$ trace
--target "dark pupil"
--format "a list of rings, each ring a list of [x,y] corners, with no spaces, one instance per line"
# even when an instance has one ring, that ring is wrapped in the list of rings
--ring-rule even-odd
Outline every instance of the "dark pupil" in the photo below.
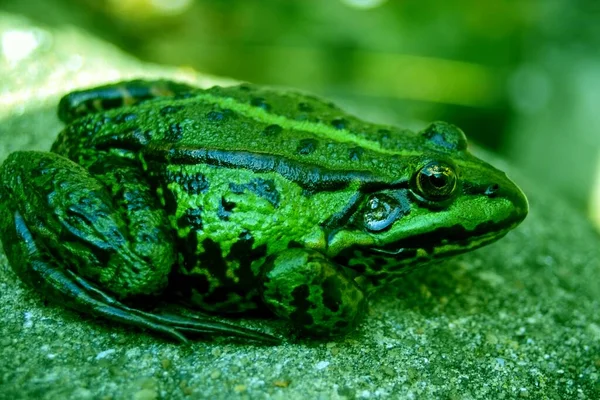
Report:
[[[456,182],[456,176],[454,170],[449,166],[436,162],[432,162],[423,168],[419,173],[417,177],[417,184],[419,192],[427,199],[437,201],[448,197],[453,193]]]
[[[430,174],[429,180],[432,186],[436,188],[441,189],[448,185],[448,179],[446,175],[440,172],[433,172],[431,176]]]

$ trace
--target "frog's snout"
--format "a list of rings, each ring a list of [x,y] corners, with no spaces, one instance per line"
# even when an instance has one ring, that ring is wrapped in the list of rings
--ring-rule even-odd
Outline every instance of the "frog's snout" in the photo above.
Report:
[[[503,179],[499,179],[494,183],[490,184],[486,189],[484,193],[489,198],[495,198],[497,197],[507,199],[512,204],[512,210],[510,218],[510,222],[516,225],[522,222],[529,212],[529,206],[527,198],[522,190],[504,174]]]

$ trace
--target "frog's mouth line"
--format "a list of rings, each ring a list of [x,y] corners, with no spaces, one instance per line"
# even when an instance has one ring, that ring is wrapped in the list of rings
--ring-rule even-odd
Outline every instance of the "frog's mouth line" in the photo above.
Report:
[[[371,247],[368,250],[375,255],[384,256],[392,256],[399,260],[416,258],[418,250],[422,250],[431,258],[446,257],[454,254],[458,254],[478,248],[491,243],[503,237],[521,221],[510,221],[510,223],[496,223],[488,222],[481,224],[473,230],[467,230],[461,225],[445,228],[439,228],[431,232],[404,239],[381,247]]]

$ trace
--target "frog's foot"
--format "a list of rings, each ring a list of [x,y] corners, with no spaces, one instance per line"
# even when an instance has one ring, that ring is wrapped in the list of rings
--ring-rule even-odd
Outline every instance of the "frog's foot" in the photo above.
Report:
[[[63,304],[81,312],[87,313],[119,322],[151,330],[183,342],[187,342],[187,337],[199,335],[206,336],[225,336],[241,338],[264,343],[274,344],[281,343],[280,339],[270,335],[248,329],[211,320],[204,317],[185,317],[173,315],[158,315],[128,307],[73,272],[58,267],[56,261],[51,255],[41,251],[22,217],[17,210],[14,216],[15,229],[14,233],[22,245],[12,247],[11,252],[17,250],[26,251],[28,256],[22,258],[27,260],[29,274],[28,279],[37,282],[37,290],[41,289],[53,300],[58,300]]]
[[[165,80],[132,80],[73,92],[68,94],[61,99],[58,109],[58,116],[64,123],[69,123],[75,119],[84,116],[88,114],[121,107],[134,105],[143,101],[155,98],[163,97],[182,96],[197,89],[186,84]]]
[[[318,336],[338,335],[346,332],[355,326],[364,312],[365,303],[365,295],[352,279],[346,275],[342,267],[332,262],[319,252],[312,250],[296,248],[287,250],[268,259],[262,271],[263,275],[264,285],[262,293],[264,302],[277,316],[287,319],[298,329],[306,334]]]
[[[187,342],[186,335],[223,336],[234,337],[272,344],[279,344],[281,340],[271,335],[236,326],[215,321],[200,315],[187,317],[171,314],[155,314],[128,307],[109,295],[105,293],[86,280],[71,271],[67,271],[67,275],[71,277],[71,282],[81,289],[82,293],[77,299],[82,298],[88,301],[92,301],[91,305],[99,303],[100,309],[94,307],[94,312],[104,317],[124,322],[161,333],[183,342]]]

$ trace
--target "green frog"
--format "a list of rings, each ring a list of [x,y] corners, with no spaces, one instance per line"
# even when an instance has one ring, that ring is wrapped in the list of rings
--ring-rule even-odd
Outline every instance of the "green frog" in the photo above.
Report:
[[[450,124],[436,121],[419,133],[364,121],[346,113],[332,103],[310,95],[249,85],[200,89],[179,82],[134,80],[73,92],[60,99],[58,115],[67,125],[48,152],[21,151],[10,154],[0,168],[0,237],[9,262],[20,279],[48,298],[78,311],[151,330],[182,341],[198,336],[227,336],[247,340],[277,343],[278,337],[214,319],[214,314],[248,314],[265,310],[289,321],[300,334],[323,336],[343,334],[359,323],[369,294],[413,269],[496,241],[521,222],[529,210],[524,193],[500,171],[469,153],[464,132]],[[157,301],[182,303],[202,312],[180,315],[153,310]]]

